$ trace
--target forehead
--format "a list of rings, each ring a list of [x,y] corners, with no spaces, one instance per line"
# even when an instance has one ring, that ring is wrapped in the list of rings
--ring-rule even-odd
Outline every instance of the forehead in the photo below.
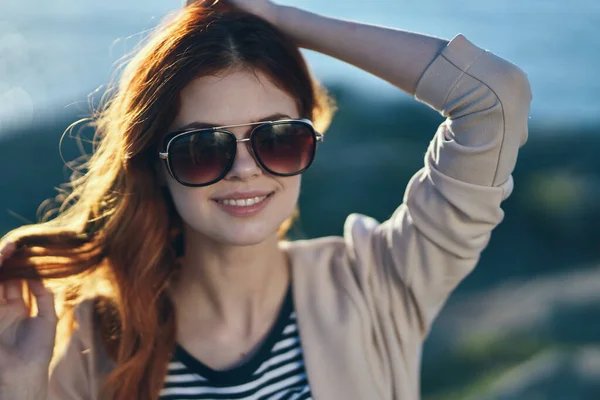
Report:
[[[194,122],[205,122],[217,125],[227,125],[240,124],[258,120],[265,116],[277,114],[283,114],[295,118],[299,117],[298,111],[295,100],[286,92],[278,88],[263,74],[258,72],[235,71],[224,75],[199,77],[190,82],[180,93],[180,107],[170,130],[174,130]]]

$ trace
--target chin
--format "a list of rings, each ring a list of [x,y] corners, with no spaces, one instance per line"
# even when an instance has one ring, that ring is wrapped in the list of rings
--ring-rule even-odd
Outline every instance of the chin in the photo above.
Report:
[[[244,224],[236,225],[230,225],[219,231],[208,232],[204,233],[211,238],[211,239],[224,245],[237,246],[250,246],[257,245],[276,236],[279,225],[268,226],[239,226]]]

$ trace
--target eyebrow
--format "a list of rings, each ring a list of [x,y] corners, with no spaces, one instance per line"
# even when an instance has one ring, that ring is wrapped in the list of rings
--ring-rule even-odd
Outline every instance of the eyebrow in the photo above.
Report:
[[[209,122],[195,121],[190,123],[176,129],[176,131],[183,131],[191,129],[213,128],[219,126],[227,126],[227,125],[211,123]],[[293,119],[288,115],[280,113],[276,113],[271,115],[266,116],[259,119],[248,122],[249,123],[254,123],[258,122],[285,119]]]

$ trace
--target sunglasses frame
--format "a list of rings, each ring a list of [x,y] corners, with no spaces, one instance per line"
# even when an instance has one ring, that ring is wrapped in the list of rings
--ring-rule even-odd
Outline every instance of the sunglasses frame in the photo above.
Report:
[[[324,138],[323,134],[317,132],[311,120],[303,118],[304,119],[287,119],[271,121],[265,121],[205,128],[190,129],[172,132],[166,136],[163,142],[164,151],[158,153],[159,158],[163,160],[171,177],[184,186],[193,187],[201,187],[211,185],[223,179],[230,171],[235,161],[238,143],[250,143],[249,148],[253,157],[262,169],[273,175],[287,177],[301,174],[307,170],[313,162],[316,154],[316,147],[318,142],[323,142]],[[230,161],[221,174],[213,180],[206,183],[198,184],[194,184],[183,181],[177,177],[172,168],[169,152],[172,144],[176,139],[203,131],[213,132],[218,131],[232,136],[235,141],[235,145],[233,149],[233,155]],[[255,131],[266,125],[277,125],[287,123],[301,123],[310,127],[314,138],[312,156],[306,167],[296,172],[289,174],[284,174],[275,172],[268,168],[257,154],[254,143],[252,140]],[[227,129],[246,126],[255,126],[245,138],[239,139],[232,132]]]

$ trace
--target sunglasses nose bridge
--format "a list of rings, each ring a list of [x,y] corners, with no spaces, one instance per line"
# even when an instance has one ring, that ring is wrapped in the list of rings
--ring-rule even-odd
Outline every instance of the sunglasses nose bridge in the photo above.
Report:
[[[249,143],[251,140],[251,138],[247,137],[249,138],[236,139],[236,143]]]
[[[260,163],[257,158],[252,147],[250,138],[236,139],[236,149],[234,158],[230,168],[227,174],[230,177],[236,177],[242,179],[246,179],[253,176],[259,175],[263,172]]]
[[[257,161],[256,156],[256,155],[252,146],[251,139],[251,137],[244,137],[246,138],[238,139],[236,137],[236,159],[239,153],[239,149],[237,147],[241,144],[255,161]]]

